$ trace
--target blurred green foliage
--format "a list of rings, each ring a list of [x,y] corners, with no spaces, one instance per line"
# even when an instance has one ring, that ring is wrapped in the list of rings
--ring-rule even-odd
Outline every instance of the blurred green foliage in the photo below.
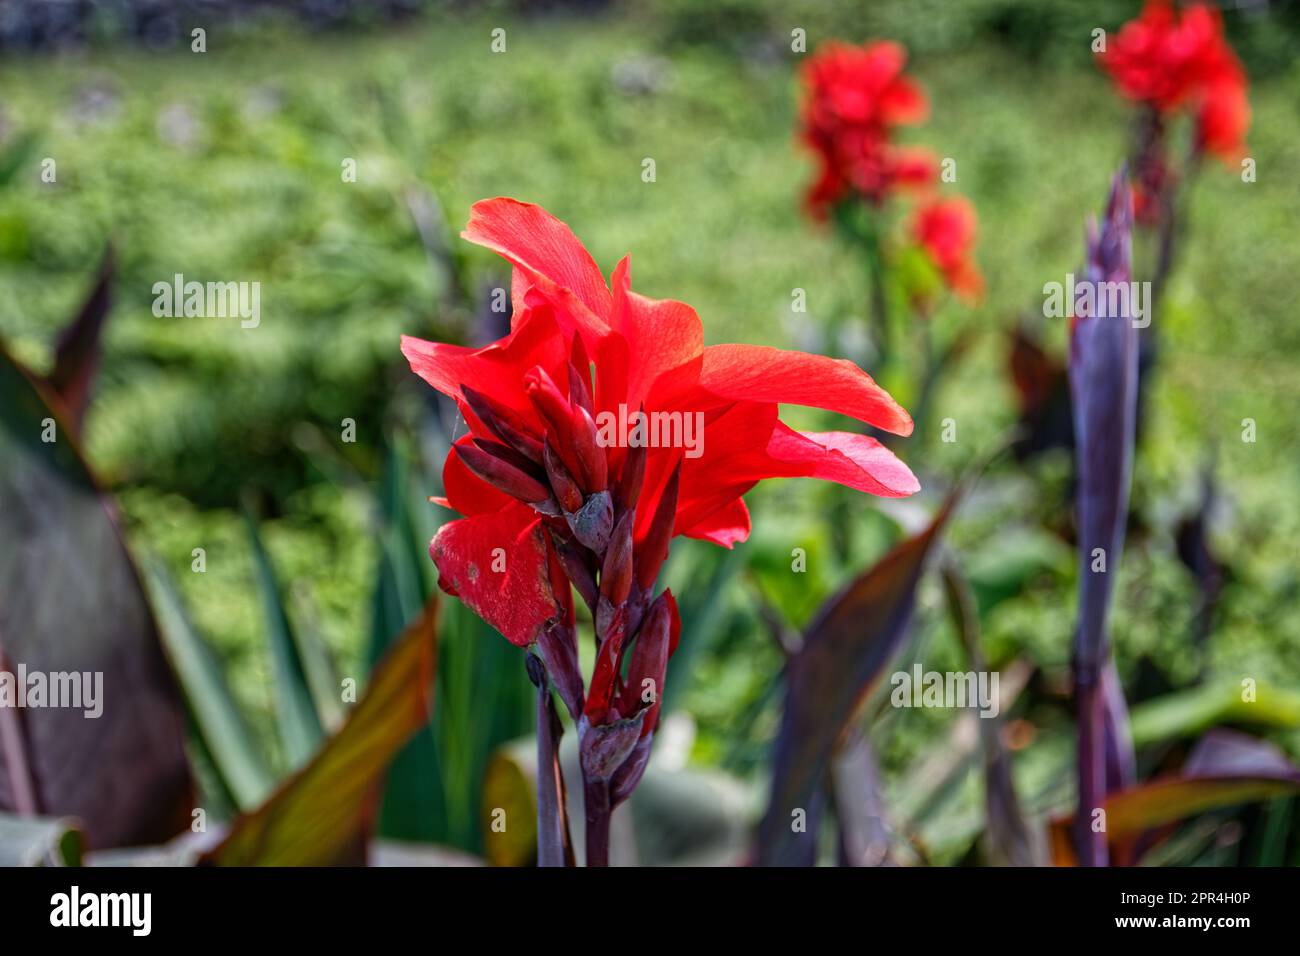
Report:
[[[972,328],[975,344],[939,385],[931,416],[957,421],[958,442],[942,443],[936,426],[897,448],[922,479],[925,502],[1016,420],[1015,395],[1006,374],[1007,331],[1080,261],[1083,225],[1125,154],[1130,113],[1088,59],[1091,26],[1114,26],[1137,10],[1132,2],[819,3],[793,13],[777,2],[657,2],[592,18],[529,18],[503,9],[480,21],[432,19],[397,31],[304,38],[282,29],[210,32],[206,55],[111,48],[82,56],[0,62],[0,148],[23,150],[0,200],[0,332],[25,362],[48,369],[54,335],[83,294],[105,241],[113,239],[121,261],[97,398],[87,421],[87,451],[117,497],[133,538],[168,565],[200,630],[220,648],[237,698],[268,743],[275,724],[252,554],[238,508],[250,493],[266,518],[259,528],[282,583],[304,596],[342,675],[364,673],[383,546],[371,490],[381,484],[393,423],[407,421],[420,389],[396,351],[399,333],[472,341],[480,331],[463,301],[506,277],[501,261],[454,238],[472,201],[501,193],[540,203],[571,224],[606,272],[629,249],[638,290],[691,303],[704,319],[706,339],[819,347],[829,326],[853,330],[867,315],[862,264],[798,211],[811,166],[791,139],[797,96],[789,29],[806,28],[810,48],[828,37],[890,36],[908,44],[933,117],[906,137],[958,162],[957,185],[978,207],[987,298],[975,309],[947,303],[932,320],[938,337]],[[1133,501],[1145,524],[1124,555],[1113,633],[1122,675],[1142,695],[1202,674],[1300,687],[1300,510],[1296,416],[1300,281],[1291,252],[1299,205],[1294,7],[1264,19],[1233,15],[1228,24],[1252,75],[1254,184],[1227,168],[1208,165],[1193,188],[1187,241],[1160,317],[1163,348],[1140,454]],[[700,723],[695,758],[748,773],[763,759],[777,720],[779,652],[756,609],[766,602],[794,630],[845,578],[900,535],[908,505],[850,510],[847,555],[837,554],[825,527],[834,492],[810,482],[776,482],[750,497],[756,528],[740,559],[691,542],[676,546],[668,582],[717,584],[686,618],[689,665],[675,665],[670,692]],[[1068,511],[1069,458],[1057,453],[1023,470],[995,468],[959,515],[949,541],[977,581],[988,653],[995,666],[1022,655],[1042,666],[1045,688],[1029,717],[1045,732],[1069,720],[1060,686],[1068,667],[1076,568],[1070,547],[1050,532]],[[1197,586],[1175,556],[1174,527],[1197,504],[1200,471],[1212,461],[1221,489],[1210,540],[1232,572],[1208,646],[1190,645]],[[241,330],[237,319],[154,318],[151,287],[179,272],[188,279],[262,282],[262,324]],[[899,772],[944,730],[950,714],[922,710],[888,714],[878,745],[886,771]],[[916,653],[933,669],[963,666],[936,588],[923,591]],[[1049,739],[1021,772],[1046,788],[1063,748]],[[916,384],[902,371],[886,383],[910,408]],[[1049,348],[1062,354],[1065,326],[1044,323]],[[490,53],[490,28],[507,28],[507,53]],[[806,575],[787,572],[794,547],[808,552]],[[806,289],[809,313],[791,313],[792,289]],[[190,573],[192,548],[207,549],[207,572]],[[42,158],[57,161],[57,183],[40,182]],[[1244,418],[1257,421],[1258,442],[1240,440]],[[795,424],[827,425],[821,415],[794,411]],[[656,182],[641,181],[645,157],[656,160]],[[356,443],[341,441],[344,419],[356,421]],[[355,184],[340,175],[347,158],[356,160]]]

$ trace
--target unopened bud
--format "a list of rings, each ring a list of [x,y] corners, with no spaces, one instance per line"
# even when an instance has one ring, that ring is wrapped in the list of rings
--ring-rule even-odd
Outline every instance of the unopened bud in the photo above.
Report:
[[[461,385],[461,393],[470,409],[486,428],[507,444],[514,448],[533,462],[541,462],[541,441],[526,432],[518,422],[514,413],[469,386]]]
[[[617,501],[622,508],[630,510],[634,508],[640,495],[644,480],[648,451],[645,443],[637,443],[629,448],[624,457],[617,487]]]
[[[628,756],[613,774],[610,783],[610,792],[611,806],[616,806],[630,797],[645,771],[649,759],[654,733],[646,732],[643,724],[642,735]]]
[[[572,532],[579,542],[597,554],[603,554],[608,546],[613,525],[613,506],[611,497],[606,490],[590,496],[579,511],[566,515]]]
[[[630,718],[618,720],[608,724],[595,724],[584,714],[579,723],[579,749],[580,761],[584,776],[590,779],[608,780],[625,762],[636,746],[641,736],[642,714]]]
[[[525,384],[527,395],[535,410],[546,427],[550,442],[571,474],[579,479],[582,473],[574,447],[574,409],[543,368],[538,365],[525,374]]]
[[[643,589],[650,590],[663,564],[667,557],[675,523],[681,466],[679,461],[661,496],[647,534],[637,549],[635,559],[637,584]]]
[[[601,570],[600,594],[615,606],[623,605],[629,595],[633,579],[633,540],[632,536],[635,512],[626,511],[611,534]]]
[[[547,441],[543,446],[543,460],[547,476],[560,506],[567,512],[575,512],[581,509],[584,499],[582,492],[559,456]]]
[[[539,481],[509,462],[474,444],[458,444],[452,447],[470,471],[489,484],[524,502],[542,501],[550,497],[550,490]]]
[[[599,444],[596,426],[591,415],[584,407],[575,407],[573,435],[575,455],[582,473],[584,485],[588,491],[597,491],[604,490],[608,483],[608,469],[605,451]]]
[[[571,626],[560,623],[554,623],[544,627],[538,638],[537,647],[551,681],[574,719],[578,719],[583,707],[583,683],[578,661],[576,630]]]
[[[557,533],[552,536],[557,555],[566,575],[588,606],[594,608],[598,598],[598,590],[592,569],[591,556],[580,544]]]

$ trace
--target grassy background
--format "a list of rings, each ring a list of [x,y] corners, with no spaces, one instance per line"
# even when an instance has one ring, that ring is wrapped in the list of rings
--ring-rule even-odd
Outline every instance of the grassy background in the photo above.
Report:
[[[570,223],[606,272],[629,250],[638,291],[691,302],[704,320],[707,341],[827,346],[822,329],[864,317],[866,288],[859,261],[798,212],[811,165],[792,143],[798,59],[785,38],[803,24],[811,47],[834,31],[853,40],[879,33],[905,40],[934,107],[931,122],[906,136],[958,161],[957,188],[977,204],[987,298],[975,309],[947,303],[934,320],[942,334],[974,328],[975,347],[942,383],[932,415],[958,421],[958,442],[941,444],[936,425],[900,451],[927,484],[942,483],[1016,419],[1004,332],[1041,303],[1041,286],[1078,267],[1084,218],[1099,207],[1125,150],[1130,112],[1087,58],[1088,24],[1115,26],[1135,4],[940,4],[888,2],[834,16],[819,5],[661,3],[589,16],[434,18],[384,32],[305,36],[275,23],[229,33],[210,28],[206,55],[121,48],[0,63],[0,138],[36,137],[30,167],[0,197],[0,334],[37,370],[49,367],[53,337],[84,293],[106,239],[118,248],[117,302],[86,442],[92,459],[116,494],[134,539],[173,567],[201,628],[222,647],[244,702],[270,720],[270,689],[239,501],[251,494],[267,518],[264,533],[277,564],[312,609],[345,674],[361,666],[375,554],[365,488],[378,479],[393,394],[416,389],[396,350],[399,333],[465,340],[482,333],[471,314],[445,305],[455,280],[473,292],[505,282],[501,261],[453,238],[459,281],[430,258],[409,209],[413,188],[438,197],[454,236],[475,199],[504,194],[540,203]],[[1135,501],[1152,528],[1125,556],[1114,633],[1123,673],[1136,686],[1144,658],[1168,681],[1190,680],[1203,662],[1186,644],[1196,587],[1173,553],[1172,527],[1195,502],[1199,472],[1212,458],[1222,491],[1212,539],[1234,575],[1205,662],[1212,673],[1300,686],[1300,508],[1297,439],[1300,271],[1295,268],[1300,67],[1289,66],[1285,33],[1259,21],[1233,20],[1253,77],[1255,184],[1211,163],[1194,186],[1190,234],[1160,319],[1165,346],[1136,478]],[[1029,474],[1001,474],[957,525],[952,542],[967,562],[994,566],[1037,548],[1052,569],[985,624],[995,660],[1026,652],[1056,676],[1067,671],[1075,573],[1069,548],[1035,529],[1060,509],[1069,463],[1050,457]],[[751,765],[771,730],[769,688],[779,660],[765,636],[745,631],[719,636],[697,657],[687,704],[700,720],[699,759]],[[837,567],[793,586],[778,583],[792,546],[825,553],[824,495],[788,481],[754,495],[756,571],[736,578],[727,599],[743,605],[765,587],[796,625],[837,579]],[[180,272],[188,279],[262,282],[262,325],[246,331],[235,320],[154,318],[151,285]],[[918,730],[886,750],[887,765],[901,764],[944,717],[907,714]],[[927,667],[953,656],[950,637],[937,623]],[[856,516],[864,553],[882,545],[866,512]],[[207,549],[208,573],[188,574],[192,547]],[[41,157],[57,160],[57,184],[39,182]],[[507,53],[490,53],[490,29],[507,29]],[[1065,325],[1047,322],[1046,339],[1060,355]],[[909,375],[888,382],[906,405],[913,396]],[[792,289],[806,289],[809,313],[791,314]],[[356,444],[338,441],[343,418],[358,422]],[[1258,442],[1239,440],[1245,417],[1257,420]],[[343,159],[356,159],[358,182],[341,181]],[[644,158],[656,161],[656,182],[641,181]]]

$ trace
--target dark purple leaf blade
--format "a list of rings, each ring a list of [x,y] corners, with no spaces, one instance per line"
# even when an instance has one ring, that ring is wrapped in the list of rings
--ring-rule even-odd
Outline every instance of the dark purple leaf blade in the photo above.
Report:
[[[984,802],[989,856],[996,865],[1031,866],[1042,864],[1044,855],[1041,828],[1036,828],[1025,815],[1013,777],[1011,752],[1002,739],[1002,717],[981,715],[976,718],[983,758],[984,784]],[[988,666],[980,642],[980,628],[975,599],[968,581],[960,570],[954,557],[945,556],[941,571],[949,608],[972,670],[977,673],[987,672]]]
[[[319,866],[357,863],[364,859],[364,846],[378,806],[378,785],[396,753],[429,718],[437,645],[435,596],[373,670],[368,687],[343,724],[303,769],[289,777],[259,809],[239,817],[221,843],[201,857],[204,864],[239,866]]]
[[[111,308],[111,282],[116,268],[112,246],[106,249],[94,284],[76,316],[62,332],[56,347],[54,367],[46,378],[60,399],[79,434],[90,401],[93,382],[99,366],[103,326]]]
[[[1080,285],[1070,332],[1069,376],[1075,436],[1076,494],[1080,572],[1079,614],[1072,659],[1077,707],[1078,844],[1082,862],[1093,866],[1106,864],[1106,840],[1089,826],[1090,813],[1099,807],[1108,789],[1107,753],[1115,755],[1116,767],[1123,763],[1124,744],[1118,735],[1126,722],[1116,681],[1105,682],[1110,649],[1107,621],[1123,546],[1133,459],[1138,384],[1138,334],[1132,302],[1126,296],[1113,300],[1101,290],[1112,287],[1127,289],[1132,278],[1131,251],[1132,199],[1124,170],[1115,177],[1101,226],[1089,225],[1084,283]]]
[[[64,418],[50,406],[40,386],[0,348],[0,647],[11,669],[23,664],[29,673],[102,673],[102,715],[85,717],[85,708],[9,708],[4,758],[0,758],[0,809],[13,810],[25,788],[33,792],[38,813],[80,818],[92,849],[165,841],[188,824],[192,798],[191,778],[184,751],[184,712],[145,594],[107,503],[94,482]],[[51,426],[56,441],[42,441]]]
[[[761,865],[810,865],[816,838],[816,813],[832,756],[847,724],[906,636],[914,605],[916,588],[933,545],[952,512],[960,492],[952,492],[926,530],[894,547],[884,558],[823,606],[808,631],[803,645],[787,664],[785,710],[775,745],[772,792],[768,809],[760,824],[756,860]],[[805,832],[796,832],[791,824],[802,810],[807,824]]]
[[[881,776],[874,751],[865,735],[860,730],[850,729],[846,741],[834,756],[831,773],[837,823],[840,835],[841,861],[846,866],[884,866],[897,865],[890,851],[894,836],[883,798]]]

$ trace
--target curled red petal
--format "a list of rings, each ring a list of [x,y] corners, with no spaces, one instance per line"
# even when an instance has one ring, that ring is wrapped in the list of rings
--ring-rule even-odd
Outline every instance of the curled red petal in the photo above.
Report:
[[[473,205],[469,222],[462,234],[463,238],[496,251],[515,265],[570,291],[597,317],[608,317],[611,306],[610,294],[600,270],[586,249],[567,225],[539,206],[504,197],[479,201]]]
[[[794,404],[834,411],[857,419],[894,434],[909,435],[914,427],[910,415],[862,369],[850,361],[762,346],[728,344],[705,348],[698,383],[699,388],[725,399]]]
[[[874,438],[862,434],[843,432],[799,433],[779,421],[768,445],[769,454],[784,461],[804,463],[812,469],[806,476],[834,482],[881,497],[906,497],[919,491],[919,483],[910,469],[887,448]]]
[[[680,533],[687,537],[708,541],[731,550],[735,544],[747,541],[751,528],[751,518],[747,507],[742,498],[737,497],[719,507],[687,527],[680,529]]]

